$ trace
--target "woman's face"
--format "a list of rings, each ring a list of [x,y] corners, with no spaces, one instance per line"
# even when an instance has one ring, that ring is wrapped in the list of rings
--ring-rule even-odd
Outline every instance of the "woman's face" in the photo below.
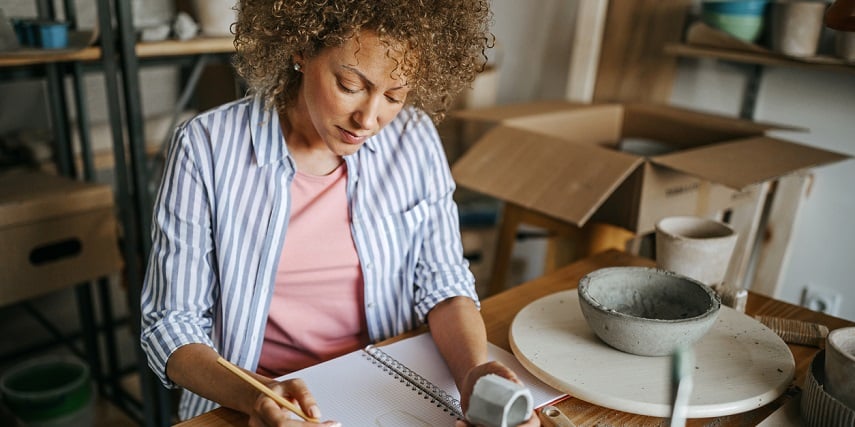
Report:
[[[387,56],[387,49],[372,32],[362,32],[357,39],[353,38],[341,47],[327,48],[318,55],[302,61],[303,79],[298,98],[298,108],[304,108],[319,137],[334,154],[341,156],[352,154],[358,150],[367,138],[376,134],[400,112],[409,91],[405,79],[396,72],[396,61]]]

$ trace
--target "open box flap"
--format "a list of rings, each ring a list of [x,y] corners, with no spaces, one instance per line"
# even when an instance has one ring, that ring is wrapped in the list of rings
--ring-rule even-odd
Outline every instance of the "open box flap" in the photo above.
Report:
[[[764,122],[750,120],[708,112],[703,112],[675,106],[646,103],[628,103],[624,105],[626,109],[626,123],[625,128],[630,132],[637,132],[646,126],[660,127],[663,122],[689,123],[712,132],[723,132],[735,136],[741,134],[745,136],[759,135],[771,130],[807,131],[807,129],[778,123]]]
[[[458,185],[498,198],[580,226],[584,224],[626,177],[642,163],[643,159],[636,156],[605,150],[596,146],[575,143],[509,126],[498,126],[490,131],[454,164],[452,172]]]
[[[667,167],[736,189],[744,189],[750,185],[773,179],[795,171],[844,160],[850,157],[844,154],[823,150],[771,137],[753,137],[710,145],[654,157],[650,160],[655,164]]]
[[[539,114],[513,118],[505,120],[503,124],[572,142],[604,146],[613,146],[615,142],[620,139],[624,114],[624,110],[622,106],[614,104],[601,104],[599,105],[591,105],[576,109],[569,108]]]
[[[530,116],[574,109],[587,105],[560,100],[546,100],[534,102],[512,104],[480,108],[457,110],[449,113],[449,117],[476,121],[499,122],[514,118]]]

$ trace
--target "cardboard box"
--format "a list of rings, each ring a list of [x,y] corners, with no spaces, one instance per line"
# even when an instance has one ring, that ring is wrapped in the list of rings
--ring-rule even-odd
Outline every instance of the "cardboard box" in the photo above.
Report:
[[[112,190],[109,186],[76,181],[53,175],[28,172],[0,175],[0,305],[10,304],[108,275],[121,270],[122,263],[118,248],[117,227],[113,205]]]
[[[458,185],[581,227],[592,220],[613,224],[639,234],[651,232],[659,218],[672,215],[711,215],[750,199],[758,184],[795,171],[845,159],[844,155],[765,136],[768,130],[781,127],[672,107],[646,104],[576,104],[560,100],[458,111],[455,116],[475,125],[480,130],[471,134],[477,141],[453,166],[452,171]]]

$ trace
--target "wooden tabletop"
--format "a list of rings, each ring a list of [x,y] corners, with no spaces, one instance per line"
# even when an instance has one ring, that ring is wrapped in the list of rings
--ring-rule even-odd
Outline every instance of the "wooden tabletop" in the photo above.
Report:
[[[498,346],[510,351],[508,331],[516,314],[532,301],[555,292],[575,288],[580,278],[589,272],[603,267],[632,265],[643,266],[654,266],[651,260],[615,251],[609,251],[578,261],[548,275],[522,284],[483,300],[481,310],[487,329],[489,340]],[[745,413],[715,418],[689,419],[686,426],[714,426],[718,427],[756,425],[766,418],[782,405],[798,395],[810,362],[819,349],[815,347],[796,345],[789,345],[796,363],[796,371],[793,386],[783,395],[771,404]],[[578,426],[669,426],[669,419],[625,413],[605,408],[572,397],[556,404]],[[774,316],[820,323],[826,325],[830,330],[855,324],[846,320],[829,316],[758,294],[750,293],[746,309],[746,314]],[[247,426],[247,417],[230,409],[220,408],[179,424],[182,427],[207,426]]]

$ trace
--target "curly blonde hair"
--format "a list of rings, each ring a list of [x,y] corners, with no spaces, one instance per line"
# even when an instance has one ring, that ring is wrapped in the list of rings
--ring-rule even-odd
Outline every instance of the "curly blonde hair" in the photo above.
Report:
[[[459,92],[469,87],[486,62],[485,50],[493,46],[494,38],[489,28],[492,18],[488,0],[241,0],[238,9],[238,21],[234,24],[236,55],[233,62],[236,70],[247,83],[251,92],[262,95],[270,106],[282,109],[293,105],[302,75],[293,69],[293,58],[299,54],[309,58],[318,54],[325,48],[341,46],[364,30],[374,31],[387,48],[387,55],[401,58],[396,72],[405,75],[410,89],[406,102],[425,112],[436,122],[441,121]]]

